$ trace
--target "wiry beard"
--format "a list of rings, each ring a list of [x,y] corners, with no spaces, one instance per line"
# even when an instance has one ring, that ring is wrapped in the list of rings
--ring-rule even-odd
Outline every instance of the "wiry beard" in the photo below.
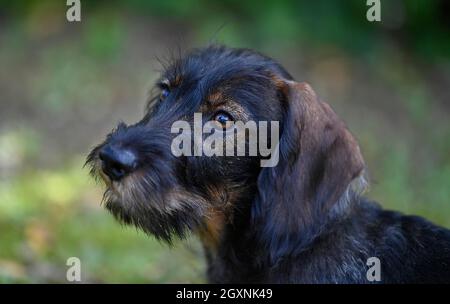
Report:
[[[107,187],[103,197],[102,203],[113,215],[118,221],[127,225],[133,225],[154,236],[158,239],[171,243],[174,236],[184,238],[188,233],[201,225],[207,211],[207,202],[200,196],[183,190],[181,186],[177,183],[173,174],[167,172],[167,168],[157,170],[158,166],[152,167],[143,172],[134,173],[118,182],[110,180],[100,169],[101,165],[96,153],[98,149],[94,149],[88,157],[86,164],[91,166],[90,174],[97,180],[102,179]]]

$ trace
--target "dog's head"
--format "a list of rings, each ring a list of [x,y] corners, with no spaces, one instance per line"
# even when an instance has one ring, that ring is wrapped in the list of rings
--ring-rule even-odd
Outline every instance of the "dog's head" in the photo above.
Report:
[[[203,235],[215,243],[219,239],[221,227],[241,214],[240,210],[248,210],[254,223],[263,230],[263,240],[269,246],[274,246],[311,227],[312,223],[325,214],[333,213],[342,206],[338,203],[354,179],[361,175],[364,165],[357,143],[328,105],[321,102],[307,84],[298,83],[275,61],[253,51],[213,46],[193,51],[185,57],[174,62],[164,71],[156,86],[158,93],[151,101],[147,112],[141,121],[133,125],[120,124],[88,157],[93,175],[102,177],[107,186],[105,197],[106,207],[122,222],[135,225],[159,238],[169,241],[173,235],[183,236],[189,230],[208,231]],[[272,147],[271,152],[280,160],[272,167],[261,167],[261,160],[268,157],[259,151],[262,132],[266,135],[265,147]],[[279,122],[265,131],[235,128],[231,122],[254,123],[262,122]],[[212,154],[202,150],[208,142],[210,148],[219,148],[224,154]],[[257,137],[256,154],[250,152],[254,143],[252,135]],[[244,152],[239,153],[239,138],[243,138]],[[197,132],[201,128],[211,123],[209,132]],[[212,141],[210,135],[218,133],[223,137]],[[179,131],[184,131],[190,136],[180,138]],[[224,152],[231,146],[231,153]]]

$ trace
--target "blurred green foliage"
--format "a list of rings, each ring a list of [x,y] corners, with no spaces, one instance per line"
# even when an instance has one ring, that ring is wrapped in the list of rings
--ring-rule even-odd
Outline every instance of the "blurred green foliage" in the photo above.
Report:
[[[449,56],[450,52],[449,25],[449,4],[444,0],[403,0],[381,1],[383,21],[381,27],[375,26],[364,18],[367,7],[365,0],[338,0],[334,1],[322,0],[310,1],[288,0],[283,1],[271,0],[250,0],[246,1],[232,0],[215,1],[201,0],[180,1],[176,0],[134,0],[124,1],[115,0],[111,1],[82,1],[82,6],[87,10],[96,9],[104,11],[121,13],[125,11],[144,15],[150,18],[165,19],[187,23],[198,33],[201,41],[213,38],[216,31],[221,28],[228,43],[251,45],[258,47],[282,43],[299,43],[321,48],[326,45],[343,48],[355,54],[377,51],[377,45],[382,45],[385,39],[396,39],[415,52],[432,59]],[[113,24],[107,35],[102,32],[104,23],[95,21],[89,35],[94,49],[108,48],[118,43],[120,29]],[[1,0],[0,5],[5,11],[16,16],[25,16],[37,6],[44,6],[43,2],[59,6],[61,1],[13,1]]]
[[[149,83],[156,75],[152,71],[153,55],[175,45],[202,46],[213,40],[235,46],[252,47],[281,59],[295,75],[313,82],[320,93],[331,96],[331,102],[347,121],[359,140],[373,180],[370,196],[387,207],[425,216],[450,228],[450,131],[448,93],[450,82],[450,7],[447,1],[432,0],[382,1],[382,22],[378,24],[366,22],[366,0],[316,1],[235,0],[217,1],[155,1],[82,1],[82,23],[69,25],[65,20],[65,1],[0,1],[0,165],[0,282],[65,282],[66,259],[72,255],[81,258],[83,282],[204,282],[204,263],[199,242],[194,238],[175,244],[173,251],[137,230],[120,226],[101,207],[101,186],[94,184],[83,167],[84,155],[123,117],[134,120],[140,117]]]

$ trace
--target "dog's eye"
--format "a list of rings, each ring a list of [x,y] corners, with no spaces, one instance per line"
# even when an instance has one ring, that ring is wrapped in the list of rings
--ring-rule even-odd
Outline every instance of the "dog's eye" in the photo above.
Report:
[[[160,99],[161,101],[168,97],[170,93],[169,89],[167,88],[162,88],[160,95]]]
[[[162,101],[169,96],[170,92],[170,85],[168,81],[166,80],[160,81],[162,82],[157,83],[157,88],[158,86],[160,90],[160,94],[159,98],[161,102]]]
[[[226,127],[227,123],[232,121],[232,117],[227,113],[223,112],[219,112],[214,116],[214,120],[220,123],[224,129]]]

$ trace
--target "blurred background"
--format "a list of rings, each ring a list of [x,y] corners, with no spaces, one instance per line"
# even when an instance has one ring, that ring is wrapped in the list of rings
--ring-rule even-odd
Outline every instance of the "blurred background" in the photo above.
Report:
[[[216,42],[238,47],[254,48],[277,59],[299,80],[309,82],[346,122],[359,140],[371,176],[371,189],[367,195],[385,207],[424,216],[443,226],[450,227],[450,0],[382,0],[381,22],[368,22],[366,0],[345,0],[285,1],[267,0],[185,1],[163,0],[97,1],[81,0],[81,22],[66,22],[66,1],[0,1],[0,283],[19,282],[66,282],[66,259],[73,256],[81,259],[83,282],[205,282],[202,250],[195,237],[175,244],[172,249],[135,229],[119,225],[101,206],[102,189],[88,175],[88,170],[83,168],[85,156],[120,120],[131,123],[142,117],[149,91],[161,67],[157,59],[169,59],[171,54]]]

